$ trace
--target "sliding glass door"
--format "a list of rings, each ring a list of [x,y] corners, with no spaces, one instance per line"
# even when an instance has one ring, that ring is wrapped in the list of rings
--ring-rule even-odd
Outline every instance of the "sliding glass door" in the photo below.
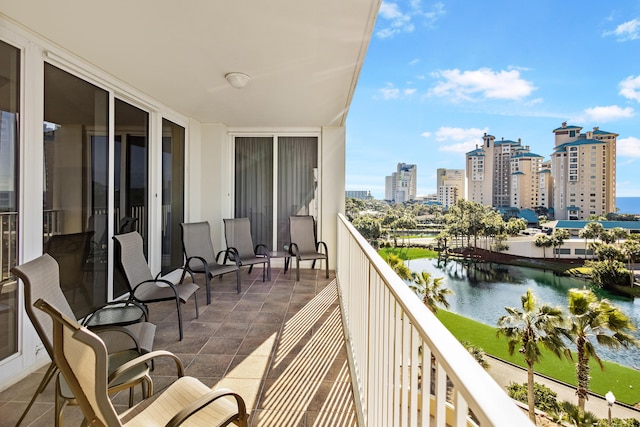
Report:
[[[314,215],[317,219],[317,201],[318,137],[235,137],[235,217],[247,217],[251,220],[252,236],[255,244],[264,243],[274,250],[282,250],[289,242],[289,217],[295,215]]]
[[[18,289],[17,282],[10,276],[10,269],[16,265],[18,253],[18,155],[19,151],[18,142],[19,133],[18,120],[20,109],[20,77],[21,73],[20,50],[4,42],[0,42],[0,234],[1,238],[0,257],[0,361],[18,352]]]
[[[84,315],[107,300],[107,264],[103,238],[105,226],[100,217],[106,213],[109,188],[108,173],[108,92],[49,64],[44,65],[44,149],[43,240],[44,250],[56,259],[60,266],[60,284],[77,317]]]
[[[184,206],[185,190],[184,186],[185,172],[184,168],[185,160],[185,128],[163,118],[162,127],[162,250],[162,273],[164,274],[183,265],[183,256],[180,223],[184,222]]]
[[[112,219],[114,226],[114,233],[119,234],[136,231],[143,237],[145,255],[147,254],[148,236],[148,167],[149,113],[119,99],[115,99],[114,113],[114,210]],[[114,297],[118,297],[127,292],[128,288],[121,273],[116,258],[116,268],[114,268],[114,282],[113,291]]]

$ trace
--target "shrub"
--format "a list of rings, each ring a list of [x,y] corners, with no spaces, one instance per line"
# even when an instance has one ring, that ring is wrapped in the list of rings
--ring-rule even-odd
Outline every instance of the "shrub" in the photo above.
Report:
[[[557,393],[542,384],[534,383],[534,404],[536,408],[546,412],[555,412],[560,408],[557,400]],[[511,383],[507,388],[510,397],[523,403],[527,404],[527,383],[518,384],[516,383]]]

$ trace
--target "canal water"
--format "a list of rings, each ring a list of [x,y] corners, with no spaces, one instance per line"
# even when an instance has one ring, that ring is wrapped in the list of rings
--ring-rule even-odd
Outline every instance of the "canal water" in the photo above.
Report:
[[[499,318],[506,314],[504,307],[514,307],[521,309],[520,297],[531,287],[540,302],[567,309],[568,303],[567,291],[572,288],[591,287],[590,282],[586,280],[560,276],[551,271],[506,265],[497,263],[470,263],[456,260],[416,259],[405,263],[414,272],[428,271],[433,278],[444,277],[444,286],[454,291],[455,295],[449,296],[450,311],[495,327]],[[603,359],[640,369],[640,349],[623,349],[613,350],[606,348],[598,348],[598,355]],[[636,327],[640,327],[640,299],[629,299],[609,294],[598,289],[593,290],[602,298],[607,298],[631,318]],[[640,339],[640,331],[636,330],[635,335]]]

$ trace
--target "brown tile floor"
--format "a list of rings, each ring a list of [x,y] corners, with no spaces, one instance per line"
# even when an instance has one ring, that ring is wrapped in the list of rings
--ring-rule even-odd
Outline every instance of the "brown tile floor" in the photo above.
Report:
[[[301,269],[301,280],[297,282],[277,268],[272,269],[272,282],[262,282],[261,269],[257,268],[250,274],[243,270],[242,293],[236,293],[234,276],[212,280],[212,302],[207,307],[203,284],[197,294],[201,314],[196,320],[193,300],[183,306],[185,340],[178,341],[176,306],[169,303],[150,304],[150,320],[158,326],[154,348],[168,350],[178,355],[185,365],[187,375],[195,376],[212,387],[229,387],[239,392],[246,400],[252,426],[357,426],[336,287],[335,278],[326,279],[320,270]],[[14,426],[46,370],[43,368],[0,394],[0,427]],[[22,426],[49,426],[54,424],[54,390],[53,381],[37,400]],[[166,361],[157,361],[153,375],[155,392],[159,391],[173,379],[171,365]],[[77,407],[71,405],[64,410],[66,426],[80,425],[82,417]],[[118,411],[126,409],[128,393],[122,391],[112,399]],[[136,398],[141,394],[138,388]]]

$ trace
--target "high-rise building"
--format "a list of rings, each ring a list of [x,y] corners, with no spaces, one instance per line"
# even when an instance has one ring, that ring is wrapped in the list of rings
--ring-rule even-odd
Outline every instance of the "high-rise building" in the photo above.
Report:
[[[465,170],[461,169],[449,169],[439,168],[437,171],[437,200],[443,207],[447,208],[455,204],[457,200],[465,197]]]
[[[537,177],[543,157],[529,152],[529,146],[523,146],[520,139],[515,141],[501,139],[496,141],[494,136],[485,133],[483,137],[483,145],[466,154],[466,176],[468,184],[468,200],[495,207],[514,207],[514,197],[517,197],[517,204],[529,208],[536,199]],[[517,191],[512,191],[513,185],[517,185]],[[519,192],[526,188],[526,194]]]
[[[585,133],[581,133],[583,127],[575,126],[568,126],[565,121],[561,127],[553,130],[555,141],[554,151],[551,157],[551,169],[553,177],[553,206],[556,219],[584,220],[593,215],[603,215],[615,211],[616,183],[616,142],[618,134],[602,131],[596,127]]]
[[[542,167],[543,157],[539,155],[527,152],[521,152],[511,156],[511,183],[510,188],[511,198],[511,202],[510,206],[520,209],[534,209],[540,205],[539,184],[539,178]]]
[[[416,198],[417,185],[417,165],[414,164],[398,163],[397,167],[397,171],[388,176],[385,177],[385,200],[393,201],[397,203],[401,203],[413,200]]]

